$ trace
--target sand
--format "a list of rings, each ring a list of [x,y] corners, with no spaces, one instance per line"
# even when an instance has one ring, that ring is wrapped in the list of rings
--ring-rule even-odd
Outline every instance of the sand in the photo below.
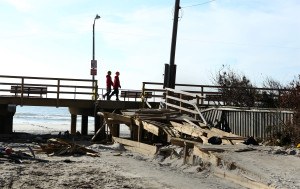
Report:
[[[245,188],[228,180],[221,178],[215,176],[214,172],[216,168],[205,163],[193,165],[184,165],[181,157],[171,156],[164,158],[162,156],[150,157],[129,151],[125,151],[120,144],[107,145],[95,144],[90,144],[86,142],[85,146],[98,152],[99,157],[91,157],[86,155],[60,156],[48,156],[42,153],[36,154],[37,158],[50,161],[48,162],[41,162],[34,160],[25,160],[20,164],[11,162],[4,158],[0,158],[0,188],[108,188],[112,189],[123,188],[151,188],[155,189],[168,188],[189,189],[226,188],[235,189]],[[300,163],[299,150],[296,148],[296,154],[292,155],[287,155],[284,149],[277,147],[267,147],[259,146],[254,151],[235,153],[229,152],[217,153],[228,161],[235,162],[238,166],[251,171],[246,174],[253,179],[266,183],[271,187],[276,188],[300,188]],[[27,147],[22,143],[7,143],[1,142],[0,146],[10,146],[15,150],[21,150],[30,154]],[[26,143],[34,148],[36,145],[32,143]],[[217,169],[226,169],[223,167],[217,167]],[[180,151],[179,147],[176,151]]]

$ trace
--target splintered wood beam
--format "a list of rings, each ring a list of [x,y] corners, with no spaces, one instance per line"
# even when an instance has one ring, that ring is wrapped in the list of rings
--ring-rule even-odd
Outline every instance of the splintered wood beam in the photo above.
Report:
[[[141,109],[133,111],[138,114],[160,114],[164,113],[162,114],[169,113],[177,113],[177,114],[180,112],[168,109]],[[130,111],[129,109],[128,111]]]
[[[240,143],[247,138],[243,137],[242,137],[238,135],[232,134],[234,133],[229,133],[216,128],[211,128],[211,131],[215,133],[222,139],[222,143],[227,144],[231,144],[233,145],[237,143]]]
[[[189,119],[186,118],[182,119],[193,126],[198,127],[206,127],[208,126],[203,123],[200,123],[199,121],[199,125],[196,124],[189,120]]]
[[[103,112],[99,112],[97,113],[98,115],[103,117],[106,123],[108,123],[108,118],[107,114],[106,114]]]
[[[156,125],[149,123],[147,123],[147,122],[136,119],[134,119],[134,121],[135,125],[140,126],[138,127],[143,126],[144,129],[149,132],[157,136],[159,136],[159,127],[156,126]]]
[[[195,145],[193,149],[193,153],[195,156],[199,156],[203,161],[209,162],[213,165],[215,166],[219,166],[221,163],[221,158],[209,151],[206,151],[202,150]]]
[[[188,124],[184,123],[185,126],[189,126],[189,127],[193,126],[206,133],[207,133],[207,138],[214,136],[220,137],[222,139],[222,143],[225,144],[229,144],[234,145],[236,143],[240,143],[242,139],[243,140],[246,138],[241,137],[241,136],[226,132],[216,128],[207,129],[199,128],[199,126],[190,121],[191,120],[185,119],[186,122],[188,122]]]
[[[243,176],[243,174],[232,173],[232,172],[220,169],[221,168],[214,168],[214,175],[220,178],[228,180],[247,188],[265,189],[276,189],[273,187],[256,180],[249,178],[246,177],[248,176]]]
[[[126,145],[127,146],[131,147],[131,149],[138,149],[142,152],[143,151],[148,153],[146,154],[152,154],[152,155],[156,154],[157,150],[157,147],[155,146],[150,145],[134,141],[130,140],[117,137],[112,137],[115,142]]]
[[[156,125],[149,123],[148,123],[144,121],[142,121],[142,122],[144,129],[153,134],[157,136],[159,136],[159,127],[156,126]]]
[[[192,148],[195,146],[193,145],[198,145],[202,144],[202,143],[194,141],[187,140],[179,138],[173,138],[170,140],[171,144],[176,145],[182,147],[187,146],[188,148]]]
[[[125,149],[131,151],[135,152],[149,156],[153,156],[156,154],[152,152],[155,152],[153,151],[149,151],[141,148],[129,146],[124,146]]]
[[[108,118],[106,122],[108,124],[122,124],[123,122],[119,120],[115,120],[111,118]]]
[[[188,123],[184,122],[183,122],[182,126],[183,124],[183,126],[191,129],[192,131],[197,130],[198,132],[202,132],[203,134],[203,136],[209,137],[208,138],[212,136],[216,136],[215,132],[214,134],[210,129],[205,129],[201,128],[198,126],[194,126]]]
[[[127,124],[131,124],[131,117],[118,114],[114,113],[106,112],[98,112],[98,115],[103,116],[107,122],[108,121],[110,120],[119,121],[121,123]]]
[[[208,142],[208,138],[206,137],[207,133],[207,131],[203,129],[199,128],[195,128],[189,125],[185,125],[175,122],[172,121],[170,122],[175,129],[180,132],[191,136],[200,138],[203,142],[203,144],[207,144]]]
[[[233,133],[226,132],[222,130],[215,128],[212,127],[210,130],[215,133],[216,133],[221,136],[228,137],[241,137],[241,136],[233,134]]]

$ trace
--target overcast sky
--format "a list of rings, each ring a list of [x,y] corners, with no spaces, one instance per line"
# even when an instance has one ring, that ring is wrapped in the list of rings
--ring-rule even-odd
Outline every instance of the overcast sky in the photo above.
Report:
[[[105,75],[108,70],[114,72],[119,71],[122,88],[131,89],[140,89],[143,81],[163,82],[164,63],[169,63],[174,6],[175,0],[0,0],[0,62],[1,66],[0,75],[12,75],[75,78],[90,79],[90,61],[92,57],[92,26],[96,13],[102,17],[96,21],[95,34],[95,56],[98,61],[98,73],[99,87],[105,87]],[[299,74],[300,66],[300,18],[300,0],[217,0],[201,5],[210,0],[181,0],[180,20],[178,26],[178,33],[175,64],[177,65],[177,83],[201,84],[212,84],[212,78],[223,65],[229,66],[233,69],[248,76],[252,82],[259,86],[268,76],[285,84]]]

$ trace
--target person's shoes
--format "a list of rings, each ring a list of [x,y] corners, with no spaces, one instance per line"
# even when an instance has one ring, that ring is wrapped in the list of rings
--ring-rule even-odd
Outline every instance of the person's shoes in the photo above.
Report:
[[[108,96],[107,100],[110,100],[110,97]]]
[[[103,99],[105,99],[105,95],[102,95]]]

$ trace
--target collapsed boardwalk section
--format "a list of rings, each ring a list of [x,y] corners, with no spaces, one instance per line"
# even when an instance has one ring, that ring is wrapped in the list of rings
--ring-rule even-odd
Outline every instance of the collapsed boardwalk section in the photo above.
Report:
[[[196,165],[200,162],[209,164],[215,176],[227,179],[245,187],[266,188],[273,188],[265,181],[269,178],[263,178],[259,175],[227,157],[222,155],[228,153],[243,153],[257,149],[253,147],[250,148],[242,143],[246,138],[214,128],[209,127],[201,121],[195,119],[170,109],[136,109],[132,110],[126,110],[119,114],[107,112],[99,112],[98,114],[104,118],[104,125],[99,130],[104,129],[106,124],[109,129],[113,141],[119,143],[123,144],[126,149],[148,155],[153,156],[170,154],[172,150],[172,146],[183,147],[183,164],[191,164]],[[127,138],[120,138],[119,134],[120,130],[119,125],[124,124],[128,126],[130,131],[130,136]],[[213,137],[220,140],[220,145],[211,145]]]

